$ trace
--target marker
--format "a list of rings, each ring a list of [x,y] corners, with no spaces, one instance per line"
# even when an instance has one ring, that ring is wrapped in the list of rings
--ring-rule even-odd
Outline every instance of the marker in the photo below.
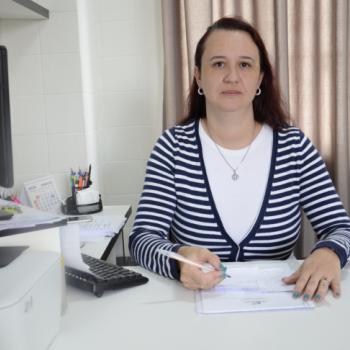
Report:
[[[188,264],[199,268],[204,272],[210,272],[215,270],[215,268],[209,264],[205,264],[205,265],[200,264],[188,259],[181,255],[172,251],[170,251],[162,249],[158,249],[157,252],[163,255],[168,257]],[[220,270],[224,273],[224,277],[227,278],[231,278],[231,276],[226,273],[226,271],[227,267],[222,264],[220,266]]]
[[[81,190],[82,188],[83,181],[82,180],[82,175],[79,175],[78,186],[78,190]]]

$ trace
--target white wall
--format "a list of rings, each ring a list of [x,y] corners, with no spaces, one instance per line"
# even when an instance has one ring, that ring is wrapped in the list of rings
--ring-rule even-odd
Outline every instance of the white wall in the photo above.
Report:
[[[160,0],[131,0],[125,1],[105,0],[101,1],[91,0],[78,0],[79,17],[83,71],[89,71],[92,75],[83,74],[83,95],[84,101],[93,117],[94,125],[89,125],[89,133],[92,140],[96,143],[99,179],[99,187],[102,192],[105,204],[132,204],[134,214],[142,187],[146,162],[155,141],[162,131],[162,117],[163,65],[161,27],[161,9]],[[133,220],[133,215],[127,227],[129,229]]]
[[[0,20],[0,43],[7,46],[9,58],[9,74],[14,158],[15,188],[19,189],[23,181],[48,174],[54,174],[58,185],[62,192],[66,193],[67,173],[71,167],[82,166],[86,164],[86,152],[84,142],[84,117],[82,107],[82,100],[79,43],[75,1],[65,1],[65,6],[58,8],[52,8],[50,20]]]
[[[50,20],[0,20],[0,43],[8,47],[9,59],[9,71],[15,177],[15,189],[19,190],[23,181],[49,174],[54,175],[63,197],[69,193],[68,176],[70,168],[85,167],[92,161],[95,184],[102,193],[104,204],[132,204],[135,212],[143,181],[146,161],[155,140],[161,132],[162,122],[162,89],[163,73],[160,0],[43,0],[39,2],[50,9]]]

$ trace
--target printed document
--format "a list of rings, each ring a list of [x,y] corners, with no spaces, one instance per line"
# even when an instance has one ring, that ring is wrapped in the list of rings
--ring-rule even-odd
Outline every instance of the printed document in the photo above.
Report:
[[[241,312],[289,309],[309,309],[315,307],[313,302],[305,302],[300,298],[295,299],[291,296],[294,285],[286,285],[281,281],[282,277],[288,276],[294,272],[297,267],[295,258],[293,261],[265,261],[238,263],[227,263],[227,273],[232,277],[225,279],[217,286],[209,290],[201,290],[196,292],[196,302],[197,312],[202,313],[218,313]]]
[[[80,237],[82,241],[86,242],[93,241],[97,241],[104,237],[112,237],[116,234],[119,233],[120,229],[124,226],[127,219],[123,216],[117,215],[102,214],[104,215],[94,215],[92,221],[79,224],[80,228]]]

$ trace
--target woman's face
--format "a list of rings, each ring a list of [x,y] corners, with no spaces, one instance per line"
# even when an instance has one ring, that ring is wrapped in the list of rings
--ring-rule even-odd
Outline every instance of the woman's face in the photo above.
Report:
[[[232,112],[243,111],[250,107],[262,80],[263,74],[260,70],[260,62],[258,49],[248,33],[243,31],[215,30],[210,34],[205,43],[204,50],[201,62],[201,71],[196,66],[195,75],[198,86],[203,89],[206,100],[206,104],[207,112]]]

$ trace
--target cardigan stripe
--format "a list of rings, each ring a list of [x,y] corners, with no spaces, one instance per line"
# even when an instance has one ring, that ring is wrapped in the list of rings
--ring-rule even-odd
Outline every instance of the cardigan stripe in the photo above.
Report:
[[[166,130],[156,143],[148,161],[144,185],[133,228],[129,240],[129,249],[139,264],[150,270],[170,278],[179,278],[179,273],[174,260],[157,253],[158,248],[177,251],[181,245],[194,245],[207,248],[219,256],[222,261],[245,261],[259,259],[285,259],[289,257],[299,236],[301,224],[301,210],[304,211],[315,231],[318,241],[314,248],[329,247],[337,253],[343,267],[350,256],[350,220],[336,192],[324,163],[319,154],[308,138],[298,128],[290,127],[274,132],[273,149],[268,183],[263,202],[255,222],[241,242],[237,245],[225,230],[215,205],[206,173],[198,130],[198,121],[183,126],[179,126]]]

